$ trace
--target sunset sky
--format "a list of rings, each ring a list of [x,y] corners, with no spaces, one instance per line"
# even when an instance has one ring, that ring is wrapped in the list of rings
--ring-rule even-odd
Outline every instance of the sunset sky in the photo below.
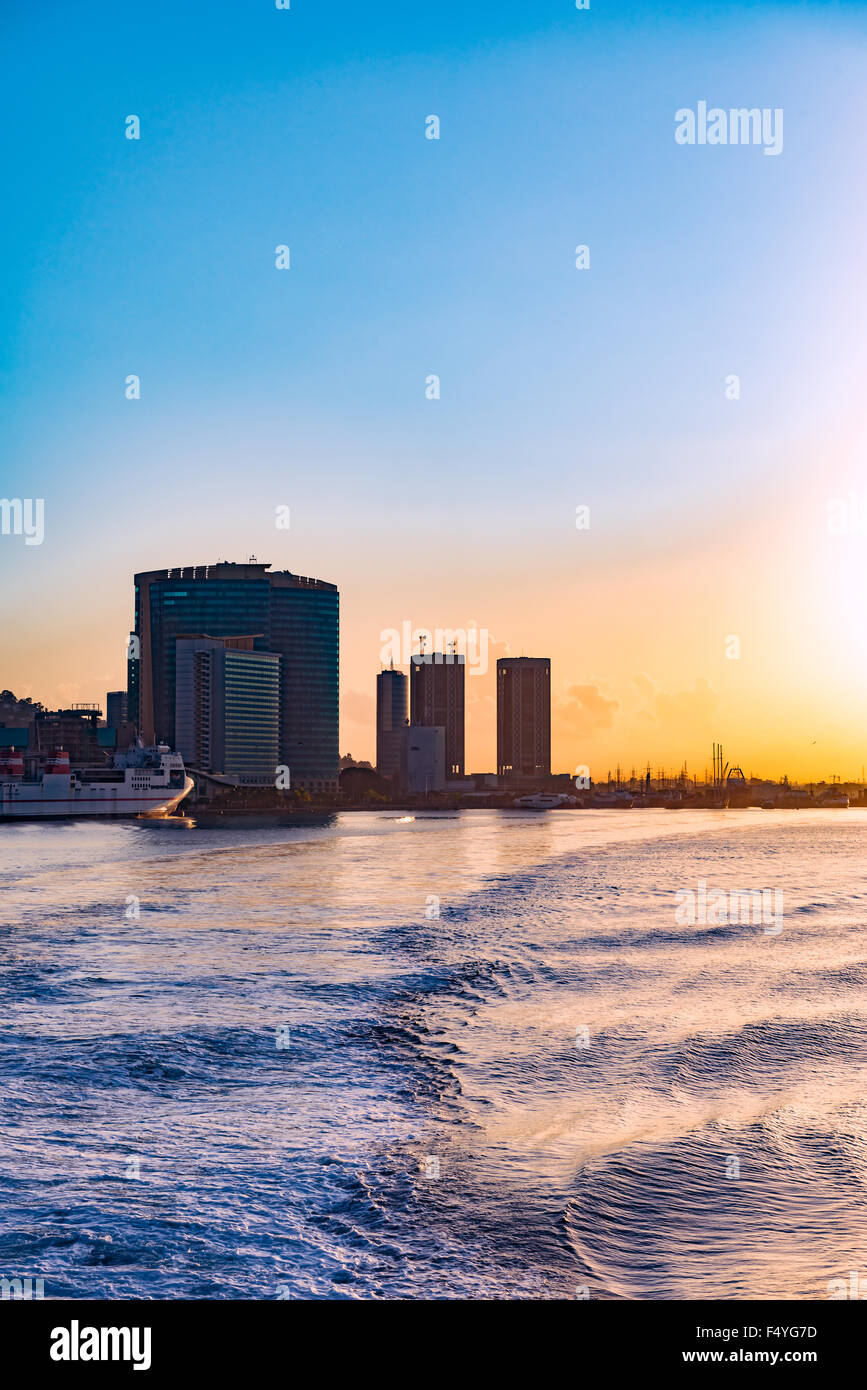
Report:
[[[45,499],[45,543],[0,535],[0,685],[51,704],[98,699],[123,684],[134,571],[249,557],[335,582],[341,590],[341,751],[371,759],[381,631],[398,626],[488,629],[490,671],[467,680],[468,771],[495,767],[494,673],[498,654],[551,656],[554,768],[707,765],[715,738],[747,773],[858,777],[867,761],[867,348],[865,342],[867,8],[862,4],[722,4],[697,19],[690,4],[638,4],[443,0],[436,7],[294,0],[288,12],[262,2],[86,6],[4,0],[0,31],[7,56],[1,137],[7,212],[0,226],[0,493]],[[698,104],[784,110],[784,148],[678,146],[674,112]],[[590,245],[590,269],[575,269],[576,245]],[[590,530],[575,529],[576,506],[590,506]],[[127,115],[140,117],[141,139],[124,138]],[[291,247],[291,269],[274,268],[279,244]],[[274,527],[277,507],[291,507],[291,530]],[[440,117],[441,139],[424,138],[428,115]],[[124,396],[130,373],[141,378],[141,399]],[[440,400],[424,395],[429,374],[441,378]],[[740,399],[726,399],[729,375],[740,377]]]

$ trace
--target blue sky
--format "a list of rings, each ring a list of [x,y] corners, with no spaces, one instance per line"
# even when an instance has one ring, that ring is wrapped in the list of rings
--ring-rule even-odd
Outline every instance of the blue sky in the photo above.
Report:
[[[720,374],[737,367],[747,382],[737,425],[753,428],[756,410],[795,403],[816,370],[799,329],[820,340],[852,246],[829,222],[844,168],[850,175],[853,87],[838,80],[864,56],[840,42],[855,12],[826,6],[720,6],[697,24],[694,7],[601,5],[581,13],[562,4],[412,7],[304,4],[282,13],[262,4],[149,5],[146,13],[113,5],[13,5],[5,22],[14,71],[7,93],[5,179],[13,215],[3,226],[3,384],[11,399],[10,466],[63,477],[71,433],[103,486],[117,478],[117,453],[174,478],[170,428],[184,445],[235,434],[261,445],[290,438],[332,454],[327,441],[375,459],[381,484],[407,486],[407,462],[436,458],[465,488],[468,452],[483,490],[545,449],[554,481],[581,448],[618,439],[630,452],[608,475],[610,486],[639,481],[633,447],[658,430],[668,462],[661,483],[679,492],[693,473],[689,455],[672,441],[704,429]],[[753,150],[682,150],[672,142],[673,108],[707,96],[723,105],[785,106],[785,152],[774,161]],[[433,415],[418,387],[429,371],[442,376],[442,407]],[[141,375],[143,399],[136,413],[118,388],[128,371]],[[591,245],[591,274],[576,273],[571,252],[579,241]],[[423,119],[435,111],[443,122],[440,142],[423,140]],[[290,244],[293,270],[277,275],[272,248]],[[127,113],[141,115],[142,140],[122,139]],[[836,160],[828,160],[827,126],[837,127]]]

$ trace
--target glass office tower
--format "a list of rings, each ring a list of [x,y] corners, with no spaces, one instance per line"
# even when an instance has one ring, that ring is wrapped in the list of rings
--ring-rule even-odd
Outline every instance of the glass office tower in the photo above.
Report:
[[[293,787],[329,792],[337,790],[339,768],[338,721],[339,594],[335,585],[285,572],[269,572],[270,566],[251,561],[245,564],[224,563],[142,573],[135,576],[135,628],[130,640],[129,679],[129,712],[145,742],[160,740],[175,746],[176,638],[191,635],[253,637],[253,649],[280,655],[280,763],[289,767]]]

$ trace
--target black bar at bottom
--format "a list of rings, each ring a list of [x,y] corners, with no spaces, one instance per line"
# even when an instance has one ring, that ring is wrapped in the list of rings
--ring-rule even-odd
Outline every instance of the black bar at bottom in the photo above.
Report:
[[[519,1350],[587,1369],[599,1363],[609,1371],[668,1376],[674,1372],[700,1378],[712,1367],[736,1374],[743,1368],[761,1367],[773,1377],[791,1369],[819,1372],[824,1380],[857,1362],[863,1337],[863,1313],[845,1302],[734,1302],[522,1301],[519,1308],[509,1303],[506,1323],[500,1323],[503,1304],[481,1301],[463,1306],[453,1324],[448,1299],[431,1305],[396,1301],[337,1301],[329,1315],[321,1301],[194,1301],[20,1301],[0,1301],[0,1321],[8,1366],[66,1379],[101,1375],[144,1377],[209,1372],[220,1378],[281,1367],[287,1375],[315,1373],[317,1359],[331,1377],[344,1357],[352,1374],[365,1365],[365,1376],[416,1375],[410,1363],[420,1356],[427,1374],[435,1374],[445,1350],[463,1348],[458,1359],[464,1374],[474,1362],[484,1367]],[[417,1340],[401,1350],[400,1332],[433,1338],[425,1351]]]

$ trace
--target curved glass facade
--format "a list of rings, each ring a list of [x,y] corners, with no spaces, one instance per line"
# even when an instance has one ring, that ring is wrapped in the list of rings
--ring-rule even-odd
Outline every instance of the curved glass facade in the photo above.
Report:
[[[277,653],[281,656],[279,698],[280,733],[279,762],[289,767],[293,785],[316,791],[336,791],[339,768],[338,724],[339,595],[335,585],[282,571],[271,573],[265,564],[222,564],[144,573],[135,576],[135,635],[139,639],[140,657],[130,661],[130,714],[147,742],[155,738],[175,746],[176,637],[203,634],[215,637],[252,635],[256,651]],[[243,736],[255,742],[256,732],[251,726]]]

